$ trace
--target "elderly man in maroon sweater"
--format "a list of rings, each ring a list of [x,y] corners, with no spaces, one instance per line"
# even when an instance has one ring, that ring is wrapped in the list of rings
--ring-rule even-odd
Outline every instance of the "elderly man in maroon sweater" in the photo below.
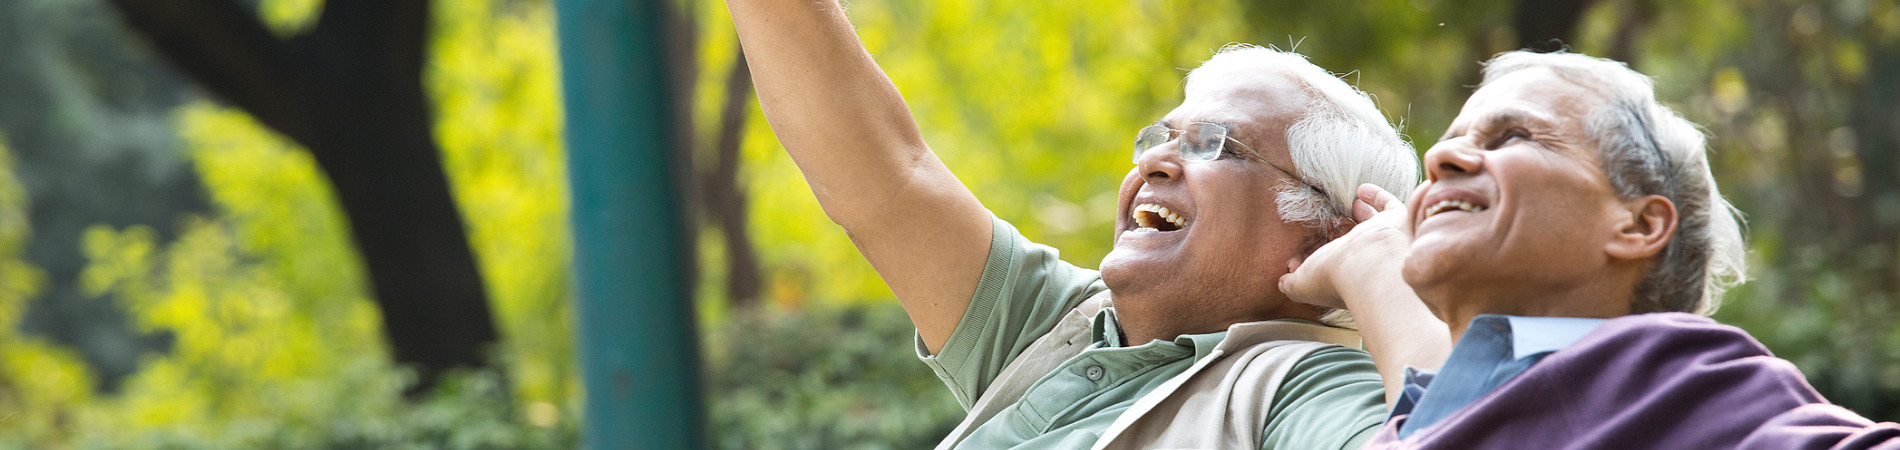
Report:
[[[1486,63],[1483,81],[1444,136],[1423,158],[1428,177],[1407,204],[1372,186],[1360,188],[1353,231],[1293,265],[1280,287],[1298,301],[1351,309],[1372,352],[1398,347],[1444,321],[1455,344],[1443,363],[1412,357],[1402,383],[1388,383],[1393,415],[1369,448],[1900,448],[1900,425],[1872,422],[1824,400],[1791,363],[1776,357],[1743,331],[1707,319],[1725,288],[1739,282],[1745,266],[1738,221],[1714,184],[1698,127],[1655,101],[1650,79],[1618,62],[1579,55],[1509,52]]]

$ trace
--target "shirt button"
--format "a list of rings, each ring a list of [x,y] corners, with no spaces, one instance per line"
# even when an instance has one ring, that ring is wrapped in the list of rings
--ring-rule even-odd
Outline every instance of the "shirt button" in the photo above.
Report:
[[[1085,376],[1092,381],[1099,381],[1102,377],[1104,373],[1104,369],[1098,365],[1092,365],[1085,369]]]

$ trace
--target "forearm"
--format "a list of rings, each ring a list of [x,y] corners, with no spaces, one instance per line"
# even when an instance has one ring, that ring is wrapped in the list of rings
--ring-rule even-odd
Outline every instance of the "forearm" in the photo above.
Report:
[[[963,315],[981,275],[991,239],[990,214],[927,147],[900,93],[863,47],[837,0],[728,0],[764,115],[832,220],[846,229],[853,241],[885,280],[910,314],[928,349],[935,352],[948,338]]]
[[[1362,276],[1361,281],[1341,286],[1340,296],[1350,310],[1385,385],[1388,407],[1396,401],[1402,392],[1404,367],[1437,368],[1449,354],[1451,345],[1446,325],[1436,318],[1403,280],[1398,264],[1385,264]]]
[[[949,174],[930,153],[900,93],[861,44],[841,7],[833,0],[732,0],[728,1],[766,118],[813,188],[828,214],[845,226],[862,217],[874,217],[882,207],[892,204],[890,196],[901,192],[910,195],[943,196],[942,186],[911,187],[915,183],[940,184]]]

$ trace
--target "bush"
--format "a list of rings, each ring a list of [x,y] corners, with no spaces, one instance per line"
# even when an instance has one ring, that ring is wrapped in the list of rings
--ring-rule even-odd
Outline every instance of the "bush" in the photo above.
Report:
[[[709,443],[716,448],[798,449],[889,448],[929,448],[956,426],[964,413],[933,372],[915,358],[911,349],[914,329],[905,313],[893,302],[845,306],[809,306],[798,311],[771,307],[732,316],[707,332],[707,387],[710,415]]]

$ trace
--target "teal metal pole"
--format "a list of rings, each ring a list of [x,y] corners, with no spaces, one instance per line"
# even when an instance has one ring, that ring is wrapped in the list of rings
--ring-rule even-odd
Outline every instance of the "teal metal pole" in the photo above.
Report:
[[[688,245],[669,231],[673,215],[686,214],[675,192],[667,144],[686,131],[666,129],[668,105],[666,54],[662,31],[663,0],[555,0],[565,105],[573,235],[576,330],[586,395],[582,439],[588,449],[643,449],[703,448],[703,420],[695,323],[683,266]]]

